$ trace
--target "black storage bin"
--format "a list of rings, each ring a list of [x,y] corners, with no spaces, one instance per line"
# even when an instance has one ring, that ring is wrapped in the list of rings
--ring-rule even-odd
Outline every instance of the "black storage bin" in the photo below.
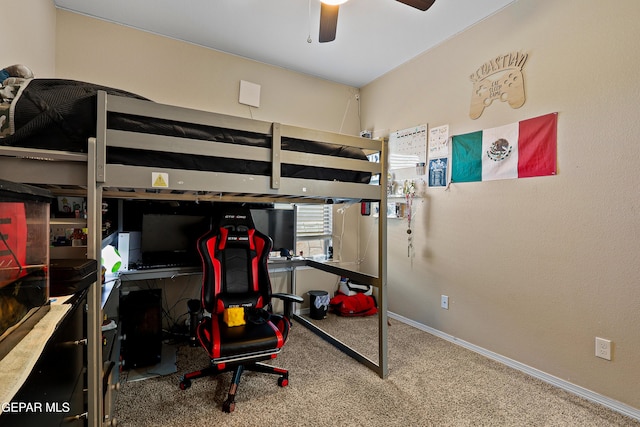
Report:
[[[50,296],[59,296],[70,295],[84,289],[93,283],[97,281],[97,261],[90,259],[50,259]]]
[[[328,310],[329,304],[329,296],[327,291],[315,290],[308,292],[310,299],[310,317],[313,319],[320,320],[325,318]]]

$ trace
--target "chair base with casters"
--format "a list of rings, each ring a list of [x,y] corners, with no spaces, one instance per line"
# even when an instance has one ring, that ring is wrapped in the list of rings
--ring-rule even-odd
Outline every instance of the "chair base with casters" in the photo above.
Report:
[[[247,364],[235,364],[230,366],[225,364],[212,365],[201,370],[189,373],[184,375],[180,383],[180,387],[183,391],[189,388],[193,379],[212,376],[227,372],[233,372],[232,380],[226,400],[222,403],[222,410],[228,413],[233,412],[235,408],[235,398],[239,385],[241,377],[244,371],[250,371],[278,375],[277,385],[281,387],[286,387],[288,383],[289,374],[288,370],[259,362],[252,362]],[[268,357],[266,360],[272,357]]]
[[[256,352],[246,352],[247,345],[244,339],[240,345],[233,342],[233,336],[245,336],[247,331],[233,329],[240,328],[277,328],[283,336],[279,339],[286,340],[291,325],[288,317],[269,313],[265,310],[263,315],[258,316],[258,320],[251,320],[251,315],[246,326],[226,328],[222,325],[219,339],[222,340],[220,347],[221,354],[230,353],[239,353],[212,359],[210,365],[200,370],[188,373],[182,376],[179,386],[181,390],[187,390],[191,385],[193,380],[199,378],[213,376],[232,371],[232,380],[226,400],[222,403],[222,411],[229,413],[235,410],[235,398],[243,371],[250,371],[275,375],[279,376],[277,382],[279,387],[287,387],[289,380],[289,373],[286,369],[270,365],[262,362],[276,358],[282,348],[273,349],[269,342],[255,343]],[[296,295],[278,293],[271,296],[281,299],[285,302],[285,313],[291,313],[293,302],[300,303],[304,300]],[[203,329],[210,328],[208,323],[220,320],[207,318],[201,324]],[[206,348],[210,348],[212,343],[202,342],[203,338],[200,335],[201,345]],[[270,347],[266,350],[258,350],[262,347]],[[225,345],[225,338],[231,338]]]
[[[200,371],[193,372],[184,376],[180,382],[180,389],[185,390],[191,387],[191,380],[207,376],[211,376],[220,374],[224,372],[233,372],[233,377],[227,398],[222,404],[222,411],[231,413],[236,407],[236,392],[240,383],[240,378],[244,371],[260,372],[266,374],[270,374],[281,375],[278,379],[278,385],[285,388],[289,383],[289,372],[288,370],[258,362],[247,365],[228,366],[219,370],[217,366],[210,366]]]

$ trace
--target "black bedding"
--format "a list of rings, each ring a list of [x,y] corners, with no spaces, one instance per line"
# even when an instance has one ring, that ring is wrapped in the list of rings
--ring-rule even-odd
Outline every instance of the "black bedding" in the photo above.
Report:
[[[14,133],[0,140],[0,145],[79,152],[86,152],[88,138],[96,135],[97,93],[101,89],[109,94],[140,99],[146,98],[126,91],[79,81],[59,79],[30,79],[13,104]],[[263,175],[270,175],[270,163],[176,153],[165,153],[113,147],[108,147],[107,156],[109,163],[179,169],[198,170]],[[109,128],[114,129],[181,137],[194,139],[263,147],[270,147],[270,137],[262,134],[134,116],[111,113],[107,119]],[[336,169],[282,164],[281,175],[287,177],[365,183],[369,182],[370,174]],[[366,160],[364,153],[357,148],[282,137],[282,149],[309,153],[322,154]]]

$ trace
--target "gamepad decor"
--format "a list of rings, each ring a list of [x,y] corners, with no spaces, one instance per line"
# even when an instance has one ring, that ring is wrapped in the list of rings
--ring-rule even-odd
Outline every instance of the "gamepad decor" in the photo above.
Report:
[[[522,69],[529,55],[516,52],[508,54],[499,56],[487,62],[477,69],[469,78],[473,83],[473,90],[471,99],[470,116],[473,120],[479,118],[483,112],[494,100],[498,99],[503,102],[508,102],[513,109],[521,107],[525,101],[524,81]]]

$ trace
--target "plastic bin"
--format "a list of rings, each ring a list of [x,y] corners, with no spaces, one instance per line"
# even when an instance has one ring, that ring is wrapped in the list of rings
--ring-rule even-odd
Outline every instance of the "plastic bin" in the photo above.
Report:
[[[50,259],[50,296],[61,296],[70,295],[84,289],[98,280],[97,271],[97,261],[90,259]]]
[[[325,318],[328,311],[329,303],[330,299],[327,291],[315,290],[308,292],[310,299],[310,317],[313,319],[320,320]]]

